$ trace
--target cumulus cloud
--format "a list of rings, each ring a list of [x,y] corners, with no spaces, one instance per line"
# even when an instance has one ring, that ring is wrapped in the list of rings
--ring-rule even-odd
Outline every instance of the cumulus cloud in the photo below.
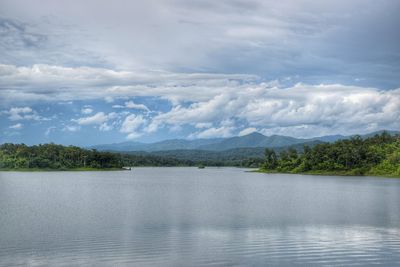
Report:
[[[212,127],[205,130],[204,131],[196,132],[190,135],[189,138],[212,138],[229,137],[233,136],[233,133],[234,127],[220,126],[222,127]]]
[[[124,133],[128,133],[138,129],[138,128],[146,123],[146,120],[140,115],[130,114],[132,115],[127,116],[124,121],[120,130],[120,131]]]
[[[237,126],[234,132],[249,128],[256,128],[266,132],[298,131],[305,135],[317,134],[331,130],[343,133],[352,133],[358,131],[376,130],[384,128],[398,129],[399,89],[387,90],[358,86],[349,86],[338,84],[312,85],[299,83],[293,86],[285,86],[275,82],[259,81],[252,76],[241,75],[187,74],[156,72],[138,79],[135,73],[124,71],[119,72],[93,68],[53,68],[49,66],[35,66],[31,68],[20,67],[8,69],[3,67],[3,76],[8,77],[20,72],[25,74],[19,77],[22,88],[18,90],[19,94],[27,94],[32,99],[49,96],[46,90],[29,87],[36,82],[45,86],[45,81],[56,82],[66,79],[72,87],[52,91],[52,99],[76,99],[113,97],[146,96],[169,100],[173,107],[168,111],[159,112],[150,118],[144,130],[149,133],[154,132],[164,126],[192,125],[197,128],[212,128],[210,124],[219,125],[222,121],[230,119],[244,123],[241,129]],[[40,117],[28,107],[12,108],[8,112],[10,119],[39,119]],[[101,125],[109,120],[110,114],[99,112],[91,116],[85,117],[75,120],[80,125],[96,124]],[[148,110],[147,106],[127,100],[122,107],[144,110]],[[80,88],[84,83],[98,88],[98,90],[88,87]],[[25,85],[22,76],[28,77]],[[102,130],[111,129],[103,125]],[[135,85],[126,85],[134,81]],[[1,89],[0,94],[5,92]]]
[[[116,117],[116,113],[112,113],[106,114],[103,112],[99,112],[92,116],[86,117],[72,120],[74,121],[81,125],[100,125],[111,119]]]
[[[39,116],[36,111],[35,111],[30,107],[13,107],[6,111],[1,112],[4,114],[6,114],[10,117],[8,117],[11,121],[24,120],[37,120],[35,121],[44,120],[50,120],[50,119]]]
[[[8,100],[13,102],[61,101],[99,99],[103,98],[110,102],[117,98],[141,96],[160,96],[173,102],[177,102],[189,99],[198,100],[204,99],[225,87],[232,86],[245,82],[255,81],[259,78],[255,75],[235,74],[179,73],[160,71],[117,71],[109,69],[86,67],[80,67],[76,68],[38,64],[28,67],[18,67],[11,65],[0,64],[0,89],[0,101],[4,104],[9,104]],[[125,108],[147,109],[147,107],[143,105],[127,102]],[[198,90],[187,90],[192,87]],[[206,93],[209,89],[210,93]]]
[[[75,86],[72,78],[71,87],[53,91],[52,99],[98,99],[107,96],[117,98],[144,96],[152,97],[153,101],[169,100],[172,107],[168,110],[159,110],[147,115],[140,131],[148,133],[154,133],[166,126],[172,129],[178,129],[182,126],[191,126],[202,131],[195,131],[191,136],[211,136],[218,134],[226,136],[248,132],[247,128],[255,128],[264,133],[281,134],[307,137],[329,133],[351,134],[384,129],[399,129],[399,110],[400,102],[399,89],[383,90],[377,88],[336,84],[324,84],[314,85],[299,83],[292,86],[286,86],[275,81],[270,82],[260,81],[252,76],[231,75],[158,73],[152,76],[146,76],[149,80],[142,80],[143,84],[136,80],[134,85],[123,85],[134,80],[124,78],[134,74],[124,71],[118,72],[102,69],[84,68],[83,73],[73,75],[79,81]],[[123,114],[99,112],[94,115],[75,119],[79,125],[98,125],[101,131],[108,131],[116,127],[107,122]],[[39,119],[38,115],[28,107],[7,109],[10,119]],[[30,80],[35,81],[32,76],[45,74],[45,81],[52,76],[54,81],[68,79],[67,74],[60,70],[49,71],[46,67],[43,73],[39,66],[37,74],[32,69],[28,70]],[[38,89],[29,87],[32,85],[28,82],[18,90],[21,94],[38,95],[49,96]],[[127,100],[122,106],[113,105],[114,108],[129,108],[148,111],[147,106]],[[126,125],[121,127],[121,132],[129,134],[135,132],[131,137],[139,135],[137,129],[125,130],[130,120],[136,121],[130,116]],[[98,78],[105,73],[112,77],[111,81],[101,84],[108,79]],[[79,85],[87,83],[99,89],[88,88]],[[81,72],[80,68],[76,69],[71,68],[70,72]],[[223,125],[229,121],[233,125]],[[5,76],[12,75],[5,71]],[[144,120],[143,116],[136,119]]]
[[[93,111],[93,109],[89,107],[84,107],[86,108],[81,109],[81,113],[87,115],[92,113]]]
[[[116,108],[123,108],[132,109],[143,110],[148,112],[150,111],[147,106],[143,104],[139,104],[135,103],[132,101],[127,101],[129,102],[125,102],[124,105],[114,105],[111,107]]]
[[[11,108],[7,113],[9,114],[9,119],[13,121],[17,120],[21,120],[25,118],[25,117],[27,113],[29,117],[30,116],[33,114],[33,110],[29,107],[13,107],[15,108]]]
[[[238,135],[240,136],[244,136],[250,134],[254,132],[257,132],[257,129],[253,127],[249,127],[249,128],[244,129],[240,131]]]
[[[148,111],[150,110],[143,104],[137,104],[132,101],[130,101],[125,103],[125,107],[132,109],[136,109]]]
[[[138,138],[142,136],[144,134],[136,132],[132,132],[130,133],[125,137],[129,140],[133,140]]]
[[[129,114],[124,120],[120,129],[121,134],[122,133],[128,133],[127,138],[130,139],[134,139],[139,137],[143,134],[139,132],[139,129],[147,123],[146,119],[141,115]]]
[[[249,133],[257,128],[266,133],[276,133],[306,137],[315,136],[325,132],[349,134],[360,132],[365,132],[383,129],[400,129],[400,89],[384,91],[372,88],[365,88],[335,84],[331,85],[310,85],[298,84],[290,88],[267,87],[261,85],[251,86],[239,91],[227,91],[208,100],[192,104],[187,107],[179,106],[174,107],[168,112],[157,115],[152,120],[159,125],[191,125],[198,126],[208,123],[221,124],[221,126],[228,121],[243,122],[248,127],[240,133]],[[229,135],[234,129],[223,127],[217,128],[212,127],[196,135],[198,136],[210,136],[214,133],[219,132],[224,135]]]
[[[113,129],[113,128],[112,126],[107,124],[108,123],[103,123],[99,126],[99,130],[102,131],[109,131]]]
[[[9,126],[10,129],[19,130],[23,128],[23,124],[19,123]]]
[[[80,130],[80,127],[75,125],[67,125],[61,130],[68,132],[76,132]],[[51,129],[50,127],[49,129]]]

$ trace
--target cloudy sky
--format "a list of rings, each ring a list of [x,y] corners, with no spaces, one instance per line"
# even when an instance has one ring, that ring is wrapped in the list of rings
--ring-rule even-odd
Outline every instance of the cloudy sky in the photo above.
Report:
[[[204,138],[237,136],[257,131],[267,135],[278,134],[299,137],[311,137],[324,135],[366,133],[381,129],[400,130],[400,1],[395,0],[269,1],[236,0],[228,1],[205,0],[127,1],[72,0],[66,1],[47,0],[41,1],[0,0],[0,142],[21,142],[32,144],[48,142],[82,145],[120,142],[129,140],[147,142],[173,138]]]

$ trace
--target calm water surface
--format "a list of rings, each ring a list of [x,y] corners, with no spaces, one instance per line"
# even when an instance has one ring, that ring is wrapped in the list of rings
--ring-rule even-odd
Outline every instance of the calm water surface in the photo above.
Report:
[[[400,266],[400,179],[391,179],[368,177],[331,177],[249,173],[242,169],[228,168],[136,168],[131,171],[111,172],[38,172],[32,173],[0,172],[0,266],[221,266],[336,266],[351,265],[366,266],[379,264],[387,266]]]

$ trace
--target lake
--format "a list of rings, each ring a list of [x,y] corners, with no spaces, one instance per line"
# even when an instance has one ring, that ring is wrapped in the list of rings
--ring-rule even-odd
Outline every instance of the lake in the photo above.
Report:
[[[239,168],[177,168],[135,168],[131,171],[95,172],[0,172],[0,266],[224,266],[339,266],[348,265],[363,266],[379,264],[390,266],[400,266],[400,179],[364,177],[312,176],[300,175],[251,173]]]

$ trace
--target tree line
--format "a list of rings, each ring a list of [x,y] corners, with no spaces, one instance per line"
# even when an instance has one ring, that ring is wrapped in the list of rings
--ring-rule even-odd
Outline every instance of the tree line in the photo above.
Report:
[[[210,157],[207,153],[201,157],[192,157],[192,153],[182,156],[172,153],[161,155],[151,154],[107,152],[98,151],[94,149],[85,149],[75,146],[66,146],[54,144],[44,144],[29,146],[22,144],[17,144],[8,143],[0,145],[0,170],[48,169],[53,170],[90,169],[119,169],[125,166],[195,166],[203,165],[206,166],[226,166],[249,167],[260,167],[264,160],[262,157],[258,158],[249,157],[237,158],[235,156],[224,158]]]
[[[0,169],[55,169],[60,170],[67,169],[106,169],[121,168],[124,166],[180,166],[195,165],[191,161],[153,156],[130,155],[117,153],[105,152],[100,152],[96,150],[90,150],[84,149],[74,146],[67,146],[52,144],[45,144],[30,146],[23,144],[15,144],[8,143],[0,145]]]
[[[400,176],[400,135],[391,135],[384,131],[382,134],[364,139],[359,136],[355,136],[349,139],[336,141],[335,143],[326,143],[318,144],[312,147],[306,146],[300,151],[293,148],[289,148],[278,153],[271,149],[265,149],[265,159],[261,169],[267,172],[309,173],[356,175],[371,175]]]
[[[134,154],[107,152],[102,152],[95,150],[84,149],[74,146],[67,146],[52,144],[45,144],[30,146],[23,144],[14,144],[8,143],[0,145],[0,169],[4,170],[33,169],[50,169],[59,170],[82,169],[119,169],[125,166],[196,166],[200,165],[211,166],[232,166],[261,168],[261,171],[271,172],[341,174],[346,175],[369,175],[400,176],[400,136],[384,133],[365,139],[358,136],[338,141],[334,143],[319,143],[312,146],[304,145],[302,149],[297,146],[288,148],[270,149],[265,149],[265,157],[255,157],[245,149],[231,152],[223,157],[219,155],[210,155],[205,152],[188,151],[181,155],[177,152],[170,152],[158,155],[154,154]],[[238,156],[239,152],[247,155]]]

